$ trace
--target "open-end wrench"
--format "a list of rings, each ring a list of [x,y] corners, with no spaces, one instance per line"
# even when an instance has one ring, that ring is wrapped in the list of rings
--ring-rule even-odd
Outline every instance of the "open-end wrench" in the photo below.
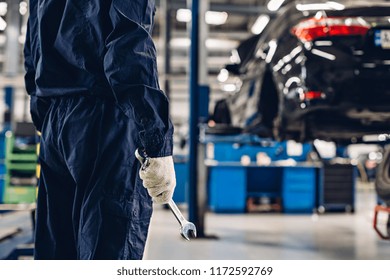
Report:
[[[189,241],[190,239],[195,238],[197,234],[195,225],[192,223],[186,220],[172,198],[168,203],[168,205],[170,209],[179,223],[181,227],[180,229],[180,233],[183,238]],[[141,168],[144,170],[148,167],[149,163],[149,159],[146,155],[141,155],[138,150],[135,151],[135,155],[142,165]]]
[[[168,203],[169,206],[172,212],[179,223],[181,225],[180,232],[183,238],[189,241],[190,239],[195,238],[197,234],[195,225],[192,223],[186,220],[177,206],[175,202],[174,202],[172,198]]]

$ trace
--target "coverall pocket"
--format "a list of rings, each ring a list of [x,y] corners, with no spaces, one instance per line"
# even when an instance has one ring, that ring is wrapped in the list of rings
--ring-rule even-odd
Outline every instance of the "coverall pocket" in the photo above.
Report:
[[[30,96],[30,111],[33,123],[38,131],[42,131],[43,125],[46,119],[47,119],[48,113],[52,104],[51,100],[48,98],[34,96]]]
[[[113,198],[105,198],[102,203],[102,223],[100,237],[97,250],[97,259],[140,259],[142,256],[146,240],[150,218],[152,213],[152,208],[147,205],[143,202],[137,199],[133,199],[132,201],[124,201]]]
[[[142,259],[145,245],[146,243],[152,211],[152,204],[150,198],[146,198],[133,199],[133,211],[132,209],[133,218],[130,224],[130,230],[128,233],[128,241],[130,257],[132,259]]]
[[[96,254],[95,259],[126,259],[126,248],[127,233],[129,229],[130,223],[130,216],[122,206],[121,208],[121,203],[119,201],[108,199],[102,200],[101,211],[101,216],[99,237],[96,250]]]

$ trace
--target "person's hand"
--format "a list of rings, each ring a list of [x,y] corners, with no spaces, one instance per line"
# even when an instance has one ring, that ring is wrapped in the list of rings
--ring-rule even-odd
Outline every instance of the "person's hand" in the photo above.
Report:
[[[166,156],[168,157],[148,158],[148,163],[145,167],[140,169],[140,177],[143,181],[143,186],[147,189],[149,194],[152,198],[154,203],[160,204],[164,204],[169,202],[173,195],[174,189],[176,185],[176,181],[175,174],[174,165],[172,156]]]

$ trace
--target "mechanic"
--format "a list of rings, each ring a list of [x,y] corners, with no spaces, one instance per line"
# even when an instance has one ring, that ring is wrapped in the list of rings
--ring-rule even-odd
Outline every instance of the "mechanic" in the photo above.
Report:
[[[31,113],[36,129],[42,133],[39,159],[41,167],[37,205],[37,222],[35,236],[35,259],[142,259],[152,211],[152,200],[157,203],[166,203],[171,198],[176,183],[172,157],[172,141],[173,127],[169,118],[167,97],[159,88],[156,61],[156,52],[151,36],[155,11],[154,0],[30,0],[30,14],[25,48],[26,88],[31,98]],[[139,173],[140,165],[133,154],[138,147],[151,158],[149,167]]]

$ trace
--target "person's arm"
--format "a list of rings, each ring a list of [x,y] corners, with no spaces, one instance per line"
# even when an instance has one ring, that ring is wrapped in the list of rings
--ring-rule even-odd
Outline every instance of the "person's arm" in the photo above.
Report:
[[[49,101],[36,95],[37,90],[35,80],[36,70],[36,66],[34,62],[37,59],[34,57],[32,45],[37,39],[37,0],[30,0],[29,2],[30,8],[30,14],[27,25],[26,38],[23,53],[24,53],[25,81],[26,92],[30,95],[30,111],[33,123],[38,131],[42,130],[43,121],[50,105]]]
[[[29,95],[35,95],[36,91],[35,77],[36,71],[34,64],[34,61],[31,48],[31,31],[30,22],[33,20],[34,14],[33,14],[29,17],[27,25],[26,38],[23,53],[24,51],[24,65],[26,73],[25,74],[25,82],[26,90]]]
[[[106,40],[107,51],[104,58],[104,67],[106,76],[114,94],[118,104],[127,115],[135,120],[139,131],[140,146],[144,149],[149,157],[163,157],[172,155],[173,139],[172,141],[173,127],[169,118],[169,103],[165,94],[159,89],[155,47],[151,35],[154,13],[154,1],[148,0],[113,0],[109,12],[110,19],[112,24],[112,29]]]

